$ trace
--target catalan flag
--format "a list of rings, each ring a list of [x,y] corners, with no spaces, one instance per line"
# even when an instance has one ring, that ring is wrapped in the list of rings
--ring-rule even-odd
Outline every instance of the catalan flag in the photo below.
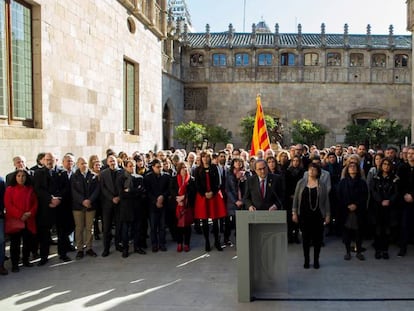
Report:
[[[256,113],[252,139],[250,155],[256,155],[257,151],[261,149],[265,151],[270,148],[270,142],[265,121],[261,101],[260,95],[258,95],[256,99],[257,108]]]

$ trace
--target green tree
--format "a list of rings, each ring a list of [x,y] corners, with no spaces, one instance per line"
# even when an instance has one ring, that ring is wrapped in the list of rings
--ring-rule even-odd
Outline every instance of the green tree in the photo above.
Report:
[[[242,127],[241,135],[243,142],[246,143],[247,149],[251,142],[253,133],[255,118],[255,116],[249,116],[244,118],[243,118],[240,123],[241,129]],[[274,129],[277,125],[276,121],[270,116],[266,114],[264,118],[268,132],[273,131]]]
[[[209,145],[210,145],[215,149],[216,144],[219,143],[226,143],[230,142],[232,137],[231,132],[221,126],[210,125],[206,125],[206,138],[208,141]]]
[[[306,119],[300,120],[294,120],[292,124],[293,125],[292,136],[293,140],[298,143],[315,144],[322,144],[324,136],[328,133],[328,130],[321,125],[310,120]]]
[[[174,138],[178,140],[178,142],[182,144],[186,150],[187,146],[191,143],[193,148],[201,145],[206,134],[206,128],[201,124],[195,123],[191,121],[187,123],[182,123],[175,127],[175,133]]]
[[[363,142],[370,146],[377,147],[383,146],[390,144],[402,145],[406,136],[410,139],[411,127],[410,125],[405,128],[396,120],[382,119],[374,119],[363,125],[359,125],[351,124],[346,127],[346,135],[345,142],[349,144],[356,144]]]

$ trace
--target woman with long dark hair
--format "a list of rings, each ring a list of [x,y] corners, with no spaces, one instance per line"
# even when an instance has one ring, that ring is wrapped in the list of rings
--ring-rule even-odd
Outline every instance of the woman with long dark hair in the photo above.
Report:
[[[32,248],[34,236],[36,233],[36,214],[38,206],[38,202],[28,173],[26,170],[18,169],[12,176],[10,184],[6,189],[4,200],[6,212],[5,225],[5,231],[10,237],[10,250],[12,266],[12,272],[19,272],[19,265],[21,241],[23,239],[23,266],[28,267],[32,267],[33,265],[29,260],[30,251]]]
[[[367,183],[362,177],[362,171],[357,163],[351,162],[343,169],[344,177],[338,184],[339,213],[340,222],[343,226],[343,239],[346,249],[345,260],[351,260],[351,241],[355,239],[357,256],[356,257],[360,260],[365,260],[365,257],[362,253],[362,235],[364,222],[363,222],[367,206],[368,190]]]
[[[209,238],[208,218],[212,219],[213,223],[213,232],[215,240],[214,245],[218,251],[222,251],[222,247],[220,243],[219,232],[219,219],[225,217],[227,213],[226,207],[224,202],[223,195],[220,190],[220,181],[219,172],[217,166],[212,163],[212,158],[210,153],[204,151],[200,153],[201,160],[201,164],[196,170],[194,175],[195,179],[197,194],[196,192],[195,207],[195,219],[202,219],[203,228],[202,228],[205,240],[205,250],[210,252],[211,248]]]
[[[396,215],[394,211],[395,206],[398,196],[398,192],[397,187],[398,177],[393,173],[394,169],[392,161],[388,158],[384,158],[381,162],[378,172],[372,179],[370,185],[371,197],[373,206],[375,232],[374,236],[375,258],[378,259],[389,259],[388,247],[390,242],[392,225],[396,223]]]

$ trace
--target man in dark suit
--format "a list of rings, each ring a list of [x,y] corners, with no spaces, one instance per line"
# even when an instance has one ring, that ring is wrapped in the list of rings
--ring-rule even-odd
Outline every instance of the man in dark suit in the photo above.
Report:
[[[115,221],[115,243],[116,249],[122,251],[122,247],[120,246],[121,240],[119,216],[119,200],[120,202],[119,190],[117,186],[117,180],[121,172],[117,165],[117,159],[111,154],[107,159],[108,168],[105,169],[100,173],[101,191],[102,217],[104,250],[101,256],[105,257],[109,255],[109,253],[112,235],[112,225]]]
[[[46,153],[44,160],[45,166],[37,171],[34,177],[34,187],[38,200],[38,209],[36,217],[37,223],[37,229],[40,251],[40,259],[39,266],[45,265],[47,263],[48,259],[50,243],[50,230],[55,223],[56,225],[57,209],[62,202],[62,190],[60,187],[61,183],[59,174],[63,174],[56,166],[56,157],[51,153]],[[70,261],[70,258],[65,255],[67,254],[60,254],[62,261]]]
[[[244,197],[244,202],[249,211],[264,210],[279,210],[283,209],[282,203],[283,201],[283,194],[284,190],[282,177],[277,175],[268,173],[268,167],[266,161],[262,159],[260,159],[255,162],[255,169],[256,175],[251,176],[247,181],[246,191]]]

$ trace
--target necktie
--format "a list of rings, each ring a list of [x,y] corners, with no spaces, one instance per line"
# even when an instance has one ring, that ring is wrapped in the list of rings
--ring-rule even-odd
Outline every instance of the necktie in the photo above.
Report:
[[[265,180],[263,179],[262,178],[260,186],[261,194],[262,198],[264,198],[265,194]]]

